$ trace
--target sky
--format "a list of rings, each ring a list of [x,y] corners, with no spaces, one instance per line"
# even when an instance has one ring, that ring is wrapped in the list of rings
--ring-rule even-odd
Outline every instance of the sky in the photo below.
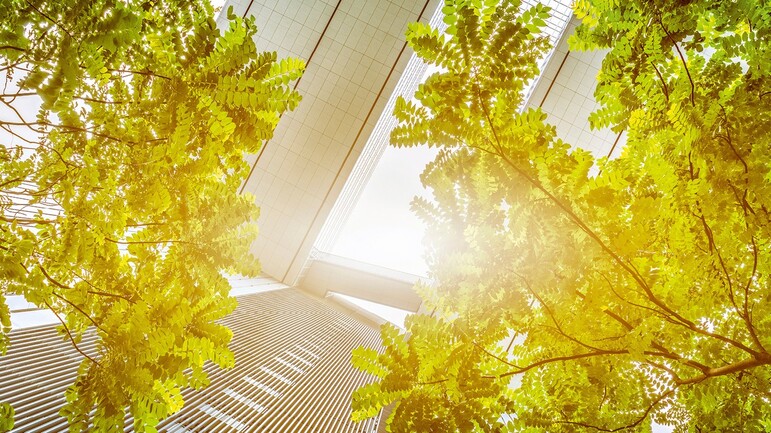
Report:
[[[410,211],[410,203],[415,195],[430,196],[419,180],[420,174],[427,163],[434,159],[436,151],[425,146],[410,148],[397,148],[388,146],[351,214],[332,249],[331,253],[425,277],[427,269],[423,254],[424,224]]]

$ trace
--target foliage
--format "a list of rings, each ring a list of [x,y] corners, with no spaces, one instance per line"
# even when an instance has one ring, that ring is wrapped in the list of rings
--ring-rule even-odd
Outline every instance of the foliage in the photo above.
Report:
[[[37,306],[51,309],[61,321],[60,331],[84,356],[76,382],[66,393],[67,404],[62,410],[74,431],[122,429],[126,410],[134,417],[137,431],[154,431],[159,420],[182,408],[181,387],[204,387],[208,382],[203,363],[210,360],[221,367],[233,366],[233,356],[227,347],[232,332],[215,322],[236,307],[223,272],[255,275],[260,267],[248,251],[257,229],[251,222],[259,215],[253,197],[236,193],[249,168],[243,154],[256,152],[264,140],[270,138],[281,113],[296,106],[300,96],[288,85],[302,74],[303,62],[295,59],[276,60],[276,53],[257,53],[253,40],[255,24],[228,13],[229,27],[223,34],[217,29],[208,0],[63,1],[15,0],[0,2],[0,57],[6,80],[2,103],[0,166],[0,353],[6,353],[10,324],[5,295],[22,295]],[[94,329],[98,337],[95,352],[85,353],[78,346],[82,335]],[[12,408],[0,405],[0,431],[11,426]],[[37,102],[40,111],[29,114]]]
[[[384,353],[357,351],[353,364],[379,378],[354,394],[353,419],[370,417],[392,402],[396,405],[388,421],[389,431],[510,431],[514,432],[651,431],[651,420],[674,427],[675,432],[759,432],[771,430],[771,301],[768,288],[771,269],[771,120],[770,116],[771,10],[764,2],[577,1],[574,8],[583,22],[571,40],[573,49],[611,49],[603,62],[595,94],[602,107],[590,117],[595,126],[627,130],[628,141],[619,159],[594,159],[590,153],[559,140],[541,109],[519,110],[524,83],[535,76],[534,61],[544,50],[532,27],[541,27],[544,10],[538,6],[512,18],[519,2],[445,1],[452,33],[446,36],[421,24],[411,26],[406,38],[422,58],[442,68],[421,86],[412,101],[399,100],[395,113],[401,123],[391,134],[395,146],[437,145],[440,153],[422,174],[422,183],[433,191],[433,200],[415,199],[413,208],[428,224],[428,260],[435,286],[421,288],[429,314],[410,317],[403,332],[389,326],[383,328]]]

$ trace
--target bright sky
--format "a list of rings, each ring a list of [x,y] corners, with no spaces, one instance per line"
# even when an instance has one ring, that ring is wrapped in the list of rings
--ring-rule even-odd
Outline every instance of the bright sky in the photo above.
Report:
[[[415,195],[429,196],[419,180],[420,174],[427,163],[433,159],[436,151],[425,146],[412,148],[397,148],[389,146],[385,151],[372,176],[330,252],[337,255],[354,258],[361,261],[422,276],[426,276],[427,270],[423,255],[423,246],[424,224],[410,211],[410,203]]]

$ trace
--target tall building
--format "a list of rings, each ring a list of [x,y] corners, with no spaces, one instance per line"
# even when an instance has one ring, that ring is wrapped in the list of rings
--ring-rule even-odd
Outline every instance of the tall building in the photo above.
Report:
[[[343,223],[382,150],[387,136],[390,109],[387,103],[395,92],[410,95],[426,69],[413,59],[403,37],[408,22],[438,20],[439,0],[235,0],[227,3],[238,15],[256,17],[258,49],[306,59],[306,74],[295,84],[304,99],[296,110],[283,116],[272,139],[248,159],[253,168],[242,189],[254,195],[261,208],[260,235],[252,250],[262,261],[265,278],[233,281],[239,309],[223,321],[235,332],[231,347],[236,356],[236,368],[225,372],[209,367],[213,385],[202,391],[185,391],[185,409],[160,424],[163,432],[247,431],[270,432],[371,432],[378,430],[378,420],[355,424],[349,421],[351,391],[371,379],[350,367],[350,350],[360,345],[378,348],[377,318],[331,293],[344,294],[408,311],[417,311],[421,302],[412,289],[415,276],[320,253],[312,260],[312,251],[326,220],[331,220],[319,244],[326,245]],[[0,401],[12,403],[17,412],[16,432],[53,432],[65,430],[64,420],[57,415],[65,388],[73,382],[81,356],[53,329],[53,320],[18,299],[11,299],[14,324],[8,356],[0,358]],[[573,53],[567,49],[566,36],[573,28],[567,3],[548,0],[557,16],[549,23],[556,49],[544,62],[544,72],[529,93],[527,105],[543,107],[562,138],[569,142],[589,143],[597,156],[609,154],[622,145],[623,138],[607,131],[591,131],[584,120],[595,105],[591,94],[602,54]],[[82,344],[86,351],[93,350],[93,337]],[[338,211],[329,219],[336,202]]]
[[[258,50],[277,51],[280,57],[292,56],[304,59],[307,63],[305,75],[295,84],[304,99],[297,109],[283,116],[272,139],[250,161],[254,168],[244,187],[244,191],[254,194],[261,208],[260,235],[252,250],[261,260],[264,273],[286,284],[296,283],[318,234],[374,128],[377,121],[405,68],[411,55],[403,36],[409,22],[420,21],[427,22],[437,8],[439,0],[318,0],[235,0],[224,5],[233,7],[236,14],[255,16],[257,28],[256,42]]]
[[[183,392],[185,408],[160,424],[159,431],[180,433],[189,432],[373,432],[377,426],[377,419],[357,424],[350,421],[350,395],[355,389],[371,380],[367,375],[351,368],[350,351],[361,345],[377,349],[379,345],[379,333],[372,321],[334,302],[317,298],[269,279],[233,280],[239,304],[235,312],[221,321],[235,333],[230,346],[237,364],[232,370],[222,370],[209,363],[205,367],[212,384],[201,391],[188,389]],[[16,411],[14,432],[67,432],[67,422],[57,413],[64,403],[64,391],[74,382],[82,356],[51,325],[17,330],[11,332],[11,346],[6,356],[0,358],[0,401],[11,403]],[[79,347],[91,356],[95,355],[94,342],[95,334],[85,337]],[[133,419],[126,417],[126,429],[130,431]]]

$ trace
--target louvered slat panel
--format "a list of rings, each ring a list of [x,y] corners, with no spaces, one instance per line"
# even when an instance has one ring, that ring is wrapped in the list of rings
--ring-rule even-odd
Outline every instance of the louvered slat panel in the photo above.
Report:
[[[210,364],[206,366],[212,384],[202,391],[184,390],[185,408],[159,425],[159,431],[186,433],[191,432],[343,432],[370,433],[377,430],[375,419],[356,424],[350,421],[350,395],[353,390],[371,380],[369,376],[350,367],[350,351],[359,344],[379,349],[379,333],[373,325],[351,316],[332,303],[312,297],[294,288],[238,296],[239,306],[233,314],[221,321],[235,332],[231,346],[236,358],[236,367],[225,372]],[[66,431],[66,423],[57,413],[64,402],[63,393],[74,380],[82,356],[50,326],[15,331],[11,333],[11,347],[7,356],[0,358],[0,401],[12,403],[16,411],[16,432],[51,432]],[[78,346],[95,357],[94,337],[91,333]],[[132,418],[127,416],[125,431],[131,431]],[[249,281],[239,281],[239,285],[248,287]]]

